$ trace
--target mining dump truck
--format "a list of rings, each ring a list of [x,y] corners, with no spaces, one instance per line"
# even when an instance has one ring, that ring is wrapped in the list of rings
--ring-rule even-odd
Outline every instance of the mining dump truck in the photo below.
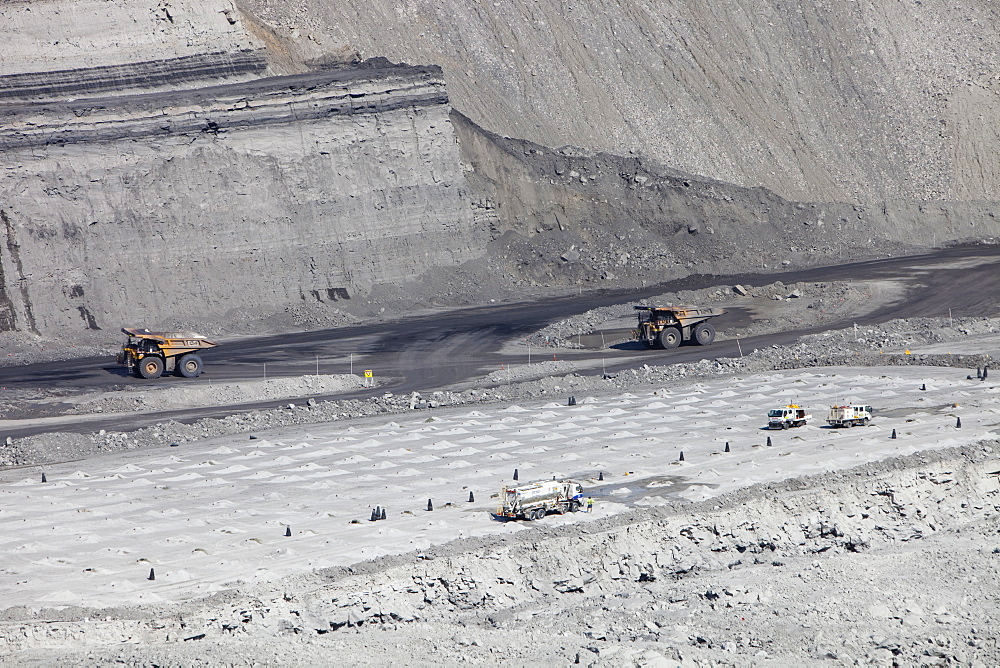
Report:
[[[787,429],[806,425],[808,420],[812,419],[812,415],[808,414],[805,409],[797,405],[792,404],[768,411],[768,429]]]
[[[152,332],[146,329],[136,328],[125,328],[121,330],[128,337],[117,357],[117,362],[125,367],[136,376],[147,379],[159,378],[165,372],[172,372],[181,377],[194,378],[201,374],[203,367],[203,361],[198,352],[219,345],[200,335],[189,332]]]
[[[668,349],[676,348],[684,341],[692,340],[700,345],[710,345],[716,339],[716,330],[707,320],[727,312],[720,308],[685,306],[651,306],[641,305],[634,307],[638,314],[638,326],[634,333],[635,338],[647,346]]]
[[[866,426],[872,418],[873,410],[871,406],[863,405],[844,405],[840,406],[831,406],[827,420],[828,424],[834,427],[845,427],[849,428],[857,425]]]
[[[519,519],[531,520],[542,519],[549,511],[561,513],[579,510],[582,505],[583,489],[580,484],[570,480],[557,481],[553,480],[531,483],[517,487],[502,487],[500,494],[501,504],[497,512],[497,516]]]

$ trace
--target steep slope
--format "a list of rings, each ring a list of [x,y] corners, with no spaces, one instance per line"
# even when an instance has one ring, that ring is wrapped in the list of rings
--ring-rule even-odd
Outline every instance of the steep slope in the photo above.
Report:
[[[871,206],[841,202],[791,202],[764,188],[747,188],[690,174],[663,165],[647,157],[617,155],[569,147],[555,149],[487,132],[456,111],[452,113],[468,181],[477,198],[477,217],[487,220],[496,240],[491,246],[495,273],[517,276],[529,284],[644,285],[698,273],[725,275],[849,262],[868,257],[891,255],[955,241],[972,242],[1000,237],[1000,225],[989,202],[928,202],[896,201]]]
[[[684,0],[642,6],[612,0],[469,3],[355,4],[337,0],[176,0],[37,0],[0,5],[9,40],[0,60],[0,261],[0,330],[115,329],[125,323],[191,328],[255,318],[365,295],[363,311],[404,303],[510,297],[529,285],[641,285],[696,272],[750,271],[844,261],[911,248],[1000,236],[995,211],[1000,174],[996,69],[1000,40],[990,29],[999,12],[984,0],[951,11],[918,3],[867,6],[725,0],[709,8]]]
[[[454,106],[486,129],[553,147],[570,144],[618,154],[639,152],[682,171],[749,187],[763,186],[789,200],[864,203],[900,200],[995,200],[1000,178],[998,142],[1000,41],[994,28],[1000,20],[1000,9],[986,0],[972,0],[956,7],[927,2],[832,3],[821,0],[725,0],[708,4],[686,0],[639,4],[622,0],[533,0],[352,3],[344,0],[239,0],[239,5],[296,34],[317,51],[349,48],[398,61],[441,64]]]

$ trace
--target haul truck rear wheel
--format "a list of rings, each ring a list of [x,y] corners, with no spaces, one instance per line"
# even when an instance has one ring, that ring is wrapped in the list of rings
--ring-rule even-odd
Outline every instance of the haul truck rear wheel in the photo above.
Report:
[[[695,327],[694,334],[694,338],[699,345],[706,346],[714,342],[716,335],[716,331],[713,325],[706,323],[700,323]]]
[[[194,378],[199,376],[202,371],[203,365],[202,359],[197,354],[186,354],[179,359],[177,365],[177,374],[186,378]]]
[[[160,357],[154,356],[147,356],[140,360],[138,368],[140,376],[145,379],[153,379],[157,378],[162,374],[164,367],[164,362]]]

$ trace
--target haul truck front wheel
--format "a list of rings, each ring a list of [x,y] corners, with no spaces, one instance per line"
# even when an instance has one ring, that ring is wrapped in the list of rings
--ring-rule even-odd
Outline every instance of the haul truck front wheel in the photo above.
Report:
[[[666,327],[660,332],[659,339],[660,346],[665,349],[673,349],[678,347],[682,341],[680,331],[674,327]]]
[[[140,360],[138,366],[139,375],[145,379],[153,379],[157,378],[162,374],[164,367],[164,362],[160,357],[154,356],[147,356]]]

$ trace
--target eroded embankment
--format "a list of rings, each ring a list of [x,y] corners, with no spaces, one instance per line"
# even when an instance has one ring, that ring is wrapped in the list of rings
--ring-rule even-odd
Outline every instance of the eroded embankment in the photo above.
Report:
[[[980,241],[998,236],[1000,228],[988,202],[948,201],[892,201],[867,206],[847,201],[789,200],[760,187],[749,188],[674,169],[676,163],[663,165],[643,156],[591,152],[565,147],[557,149],[492,134],[456,112],[450,117],[460,141],[463,160],[473,167],[466,175],[481,207],[477,215],[493,217],[496,276],[515,275],[530,285],[629,285],[658,283],[697,273],[713,274],[756,273],[779,267],[799,268],[838,264],[905,253],[961,240]]]
[[[7,611],[0,637],[9,650],[25,650],[26,658],[71,657],[78,651],[95,660],[127,655],[129,649],[99,646],[140,641],[149,660],[179,661],[194,648],[182,640],[203,639],[226,645],[267,640],[281,647],[307,645],[333,654],[384,638],[398,645],[402,637],[442,639],[437,659],[493,662],[558,656],[583,663],[668,659],[683,662],[709,659],[727,665],[775,664],[825,659],[848,664],[950,665],[963,662],[997,663],[1000,651],[989,630],[1000,618],[992,599],[1000,584],[1000,442],[993,441],[957,449],[899,458],[839,473],[756,486],[702,503],[636,511],[597,522],[548,531],[542,523],[510,537],[456,541],[423,553],[378,559],[175,608],[107,611]]]

